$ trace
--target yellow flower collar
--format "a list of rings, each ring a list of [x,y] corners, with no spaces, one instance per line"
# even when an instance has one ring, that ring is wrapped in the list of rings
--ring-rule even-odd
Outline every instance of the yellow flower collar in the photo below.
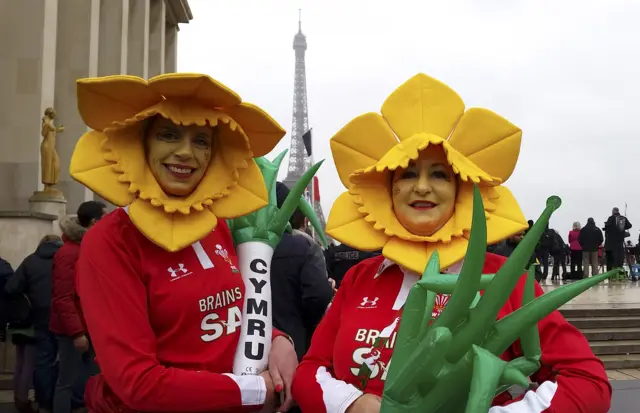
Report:
[[[340,195],[333,206],[326,227],[327,234],[343,243],[362,250],[382,250],[384,257],[421,274],[432,252],[438,250],[442,270],[459,261],[466,253],[471,222],[473,183],[479,186],[486,212],[488,243],[499,242],[529,227],[519,207],[509,190],[501,185],[512,173],[518,158],[522,131],[498,115],[486,109],[474,108],[464,111],[464,103],[456,93],[444,84],[423,74],[418,74],[401,86],[388,97],[382,107],[381,114],[368,113],[355,118],[331,139],[331,148],[339,176],[348,191]],[[417,236],[406,230],[398,221],[393,211],[388,177],[396,168],[404,168],[430,145],[440,145],[444,149],[447,159],[460,182],[453,217],[432,236]]]
[[[268,198],[261,172],[252,158],[266,155],[286,133],[281,126],[258,107],[243,102],[236,93],[206,75],[174,73],[157,76],[148,81],[134,76],[111,76],[78,80],[77,90],[79,111],[86,125],[94,130],[83,135],[78,142],[71,159],[70,172],[72,177],[118,207],[129,205],[130,219],[144,235],[158,245],[169,251],[179,250],[204,237],[216,227],[218,218],[232,218],[250,213],[266,205]],[[143,120],[159,114],[176,124],[217,126],[216,148],[209,167],[195,191],[186,198],[171,197],[164,193],[153,176],[145,159],[142,136]]]

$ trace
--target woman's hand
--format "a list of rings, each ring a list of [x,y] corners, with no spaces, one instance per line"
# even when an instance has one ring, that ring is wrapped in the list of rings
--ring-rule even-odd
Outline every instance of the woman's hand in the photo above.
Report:
[[[263,409],[260,411],[266,413],[271,413],[275,411],[276,405],[276,398],[275,387],[273,381],[269,372],[265,371],[259,375],[264,379],[266,388],[266,395]]]
[[[75,349],[79,352],[83,354],[89,351],[90,345],[89,341],[86,335],[83,335],[76,337],[73,342]]]
[[[268,363],[269,373],[274,385],[276,393],[281,393],[284,389],[284,402],[277,409],[278,412],[285,412],[291,408],[293,404],[293,400],[291,394],[291,388],[295,371],[298,364],[298,360],[292,343],[284,337],[278,336],[273,340],[271,350],[269,354]]]
[[[337,294],[336,281],[334,279],[330,278],[328,279],[333,291],[333,295],[335,296],[336,292]]]
[[[347,408],[346,413],[379,413],[381,409],[381,397],[371,394],[365,394],[360,397],[353,403]]]

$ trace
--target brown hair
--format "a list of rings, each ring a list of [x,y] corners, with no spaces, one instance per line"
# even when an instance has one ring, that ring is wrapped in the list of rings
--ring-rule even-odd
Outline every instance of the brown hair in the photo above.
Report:
[[[40,240],[39,245],[41,245],[48,242],[57,241],[62,242],[62,240],[60,236],[52,234],[48,234],[50,235],[46,235]]]

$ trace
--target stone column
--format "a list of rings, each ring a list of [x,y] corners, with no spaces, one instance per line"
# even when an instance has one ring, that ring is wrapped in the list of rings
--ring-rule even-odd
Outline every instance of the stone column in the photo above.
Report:
[[[150,78],[164,73],[165,55],[164,44],[165,38],[166,16],[166,5],[164,0],[151,0],[150,7],[149,36],[148,77]]]
[[[118,75],[122,73],[122,60],[124,56],[126,65],[126,53],[122,54],[123,48],[126,48],[126,36],[123,43],[122,33],[124,26],[123,17],[125,13],[125,5],[123,0],[102,1],[100,5],[99,28],[98,63],[98,76]],[[128,10],[129,5],[126,1],[126,13],[128,18]]]
[[[79,205],[87,199],[92,199],[92,193],[83,186],[71,179],[68,169],[71,157],[77,141],[88,129],[80,117],[77,109],[76,90],[76,79],[94,76],[98,75],[98,52],[100,24],[100,0],[79,1],[75,0],[58,0],[58,37],[55,81],[56,81],[55,107],[58,114],[57,125],[65,125],[65,132],[58,134],[58,152],[60,156],[61,171],[60,188],[67,198],[69,211],[75,211]]]
[[[137,0],[129,2],[128,43],[128,57],[126,73],[144,78],[148,78],[149,40],[150,0]]]
[[[41,140],[40,121],[47,106],[53,106],[55,65],[56,65],[55,53],[58,0],[23,0],[19,1],[2,2],[0,17],[1,32],[0,41],[0,96],[0,184],[2,191],[0,198],[0,210],[27,210],[28,200],[35,190],[41,189],[40,160],[39,148]]]
[[[165,30],[165,73],[171,73],[177,71],[177,38],[178,26],[170,23],[167,23]]]

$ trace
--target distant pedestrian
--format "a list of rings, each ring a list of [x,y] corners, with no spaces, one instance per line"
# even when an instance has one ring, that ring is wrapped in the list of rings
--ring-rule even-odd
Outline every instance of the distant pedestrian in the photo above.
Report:
[[[583,257],[583,275],[586,279],[589,275],[589,266],[591,266],[591,276],[599,274],[599,249],[604,240],[603,234],[600,228],[597,227],[594,219],[590,217],[587,221],[587,224],[580,231],[579,238],[579,242],[582,249]]]
[[[582,258],[583,253],[582,248],[579,241],[581,226],[579,222],[574,222],[571,230],[568,235],[568,239],[570,251],[571,265],[570,263],[571,273],[571,279],[579,279],[583,277]]]
[[[632,228],[632,225],[626,217],[621,215],[618,208],[614,207],[612,210],[612,214],[605,223],[605,243],[604,247],[605,251],[607,266],[607,270],[609,271],[615,268],[623,268],[624,262],[624,256],[625,252],[624,247],[624,239],[630,236],[628,230]]]

